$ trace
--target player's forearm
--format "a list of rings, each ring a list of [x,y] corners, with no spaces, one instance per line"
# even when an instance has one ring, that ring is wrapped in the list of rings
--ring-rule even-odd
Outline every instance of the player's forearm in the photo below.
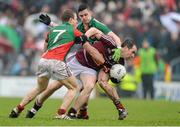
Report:
[[[103,56],[97,49],[92,46],[87,42],[83,45],[83,47],[92,57],[94,61],[97,65],[101,65],[104,64],[105,61]]]
[[[92,36],[94,36],[98,39],[100,39],[101,35],[102,37],[102,32],[99,30],[93,27],[89,29],[85,34],[88,38]]]
[[[107,34],[107,35],[111,36],[115,42],[117,46],[117,47],[121,47],[122,42],[121,41],[119,37],[113,32],[112,31]]]

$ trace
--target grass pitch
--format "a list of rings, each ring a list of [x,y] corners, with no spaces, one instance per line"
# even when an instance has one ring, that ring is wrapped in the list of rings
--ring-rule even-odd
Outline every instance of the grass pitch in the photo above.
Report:
[[[55,114],[61,101],[57,99],[49,99],[43,106],[43,107],[33,119],[30,119],[24,118],[27,111],[33,104],[33,103],[29,104],[19,118],[12,119],[8,118],[8,115],[10,111],[13,107],[19,103],[20,99],[21,98],[4,98],[0,97],[0,126],[23,126],[21,125],[28,126],[128,126],[126,125],[133,126],[180,126],[180,102],[157,101],[146,100],[128,99],[123,99],[121,100],[122,102],[125,106],[128,112],[129,113],[127,118],[123,121],[117,120],[118,116],[117,112],[114,106],[111,101],[107,98],[99,98],[92,100],[90,100],[89,105],[89,113],[90,119],[88,120],[56,120],[52,118]]]

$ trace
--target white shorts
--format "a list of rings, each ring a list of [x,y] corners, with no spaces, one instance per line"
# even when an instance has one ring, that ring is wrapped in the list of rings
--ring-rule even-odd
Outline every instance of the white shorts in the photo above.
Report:
[[[76,58],[77,57],[73,57],[70,61],[67,62],[67,64],[70,68],[74,76],[78,77],[79,76],[81,75],[79,74],[88,74],[97,76],[97,71],[93,69],[87,67],[80,64]]]
[[[38,77],[44,77],[53,78],[55,80],[60,80],[65,79],[71,76],[72,76],[72,72],[68,66],[67,66],[65,62],[59,60],[47,59],[41,58],[39,62],[38,67],[37,73],[36,73]]]

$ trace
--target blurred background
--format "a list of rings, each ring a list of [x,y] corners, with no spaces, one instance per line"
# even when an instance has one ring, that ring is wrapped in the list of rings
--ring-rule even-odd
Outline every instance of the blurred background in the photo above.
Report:
[[[70,8],[76,10],[81,3],[86,3],[90,8],[94,17],[98,20],[105,24],[122,39],[126,37],[132,37],[135,41],[139,50],[144,46],[141,45],[145,42],[148,43],[148,46],[154,48],[156,60],[156,71],[154,71],[154,93],[155,97],[151,98],[151,94],[147,96],[152,99],[180,100],[180,21],[180,0],[72,0],[0,0],[0,96],[12,96],[12,92],[16,92],[15,96],[23,92],[22,88],[27,88],[27,84],[32,85],[32,78],[35,82],[35,75],[37,64],[42,52],[45,35],[49,28],[37,20],[40,13],[48,13],[54,22],[60,23],[59,17],[64,9]],[[120,84],[109,83],[116,87],[122,97],[132,97],[143,98],[143,88],[141,76],[142,72],[140,65],[142,60],[138,52],[137,55],[133,63],[127,63],[127,74]],[[97,86],[96,95],[100,96],[104,96],[104,93]],[[21,88],[21,91],[17,90]]]

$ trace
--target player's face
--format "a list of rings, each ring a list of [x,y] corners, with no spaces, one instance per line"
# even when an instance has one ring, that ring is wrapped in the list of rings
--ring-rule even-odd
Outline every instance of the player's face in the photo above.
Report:
[[[137,47],[135,45],[130,49],[129,49],[126,47],[125,47],[123,55],[125,59],[133,59],[134,58],[137,51]]]
[[[82,22],[87,24],[87,22],[88,24],[91,19],[91,12],[87,9],[84,10],[79,12],[78,15]]]

